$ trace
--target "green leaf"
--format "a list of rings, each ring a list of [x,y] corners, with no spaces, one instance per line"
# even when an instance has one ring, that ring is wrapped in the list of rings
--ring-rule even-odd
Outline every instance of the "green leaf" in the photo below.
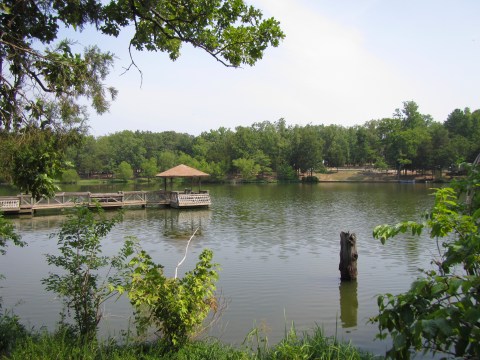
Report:
[[[453,335],[453,330],[448,321],[444,318],[437,318],[439,319],[435,319],[435,322],[438,330],[444,335],[448,337],[449,336]]]
[[[445,286],[446,287],[444,283],[437,283],[433,285],[431,289],[431,294],[433,295],[437,295],[445,290]]]
[[[457,278],[453,278],[449,280],[448,285],[448,290],[447,290],[450,295],[456,294],[457,293],[459,288],[461,287],[463,283],[463,279]]]
[[[480,319],[480,309],[475,307],[471,307],[467,309],[464,315],[464,319],[472,325],[477,324],[476,326],[478,330],[478,323]]]
[[[437,320],[423,320],[419,323],[421,323],[421,325],[423,332],[427,338],[430,338],[435,337],[436,333],[437,333],[438,327],[436,321]]]
[[[400,333],[396,335],[393,340],[394,346],[395,349],[398,350],[402,349],[405,347],[406,343],[406,338],[404,334]]]

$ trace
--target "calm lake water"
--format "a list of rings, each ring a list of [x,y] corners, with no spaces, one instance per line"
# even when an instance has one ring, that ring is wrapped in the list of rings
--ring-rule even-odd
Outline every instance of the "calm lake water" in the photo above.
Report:
[[[419,215],[432,205],[431,184],[398,184],[322,183],[313,185],[295,184],[216,186],[204,187],[210,189],[213,205],[209,210],[179,210],[154,208],[125,211],[124,221],[115,228],[104,241],[104,252],[111,255],[119,249],[125,236],[134,235],[156,260],[164,265],[166,273],[173,276],[176,264],[182,259],[189,236],[199,226],[199,232],[192,242],[185,262],[179,270],[186,271],[193,268],[202,249],[209,248],[214,251],[214,261],[221,265],[218,289],[229,305],[211,334],[228,343],[241,344],[249,331],[257,326],[272,345],[281,338],[293,322],[298,332],[307,331],[319,326],[329,335],[333,335],[378,354],[384,353],[386,344],[374,339],[376,327],[368,323],[368,319],[377,313],[376,295],[382,293],[396,293],[406,290],[419,273],[418,267],[428,268],[436,247],[429,238],[398,237],[384,246],[371,236],[375,225],[410,219],[419,221]],[[46,264],[44,254],[56,252],[56,239],[48,236],[58,230],[65,216],[57,214],[14,218],[14,223],[28,246],[24,248],[9,247],[7,255],[0,258],[0,273],[5,275],[0,292],[5,308],[12,308],[29,326],[54,328],[59,319],[60,304],[53,294],[44,291],[41,281],[52,269]],[[338,269],[341,231],[355,232],[357,236],[359,278],[357,282],[341,283]],[[101,327],[102,334],[115,335],[128,327],[131,311],[125,299],[105,307],[105,318]],[[110,187],[90,191],[116,191],[121,189]]]

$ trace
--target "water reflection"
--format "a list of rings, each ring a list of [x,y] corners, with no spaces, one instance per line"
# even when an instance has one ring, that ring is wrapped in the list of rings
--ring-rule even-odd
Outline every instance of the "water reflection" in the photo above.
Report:
[[[201,235],[211,218],[211,211],[203,209],[175,210],[171,209],[163,213],[164,236],[170,238],[176,238],[178,239],[189,238],[195,231],[198,228],[196,235]]]
[[[51,231],[53,229],[59,228],[66,218],[65,214],[57,214],[46,216],[39,216],[23,215],[15,217],[9,218],[14,224],[17,231],[21,233],[26,232],[32,232],[40,230],[47,230]]]
[[[358,281],[342,281],[339,286],[340,298],[340,318],[343,328],[349,328],[357,326],[358,300],[357,290],[358,286]]]

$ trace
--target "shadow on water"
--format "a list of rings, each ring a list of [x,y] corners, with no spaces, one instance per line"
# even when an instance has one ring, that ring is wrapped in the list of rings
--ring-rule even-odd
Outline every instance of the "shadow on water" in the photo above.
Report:
[[[357,293],[358,283],[355,279],[354,281],[341,281],[339,287],[340,297],[340,318],[343,328],[357,327],[358,308],[358,297]]]

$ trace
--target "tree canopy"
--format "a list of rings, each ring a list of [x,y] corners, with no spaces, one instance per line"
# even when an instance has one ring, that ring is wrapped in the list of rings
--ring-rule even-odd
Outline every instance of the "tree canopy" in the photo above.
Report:
[[[58,171],[49,171],[59,164],[64,167],[61,154],[66,147],[59,145],[75,143],[79,139],[71,134],[85,133],[87,116],[87,100],[93,110],[100,114],[108,110],[110,101],[116,97],[117,90],[103,83],[113,65],[114,54],[103,51],[96,46],[87,46],[82,53],[75,53],[76,46],[72,41],[59,39],[65,27],[80,32],[87,27],[94,27],[99,33],[116,37],[125,29],[135,29],[127,47],[142,50],[166,52],[173,61],[179,57],[182,44],[188,43],[205,51],[225,66],[236,67],[243,65],[254,65],[263,55],[265,49],[270,46],[278,46],[284,35],[277,20],[273,18],[264,19],[261,11],[245,4],[243,0],[152,0],[148,1],[114,0],[107,2],[99,0],[4,0],[0,5],[0,135],[2,142],[0,161],[0,175],[15,183],[22,190],[29,191],[35,196],[50,195],[56,190],[48,180],[57,175]],[[16,156],[26,148],[26,142],[19,146],[19,139],[36,137],[45,130],[52,132],[57,140],[57,146],[39,154],[28,153],[34,163],[39,159],[54,159],[41,170],[27,171],[32,174],[27,183],[43,183],[35,189],[26,187],[13,178],[11,164],[17,161]]]
[[[381,170],[394,169],[398,172],[406,170],[417,171],[422,174],[438,174],[440,169],[454,170],[457,163],[465,161],[473,161],[480,150],[480,110],[471,111],[454,109],[444,123],[432,121],[421,121],[416,125],[402,126],[402,119],[395,117],[375,120],[351,127],[336,125],[299,125],[287,126],[284,119],[273,122],[266,121],[232,129],[221,128],[204,132],[197,136],[169,131],[158,133],[139,131],[123,131],[96,138],[88,136],[81,147],[69,147],[67,155],[81,176],[87,177],[113,173],[122,161],[127,161],[138,175],[148,177],[181,163],[197,168],[212,175],[210,179],[216,181],[231,177],[242,177],[246,180],[265,179],[274,176],[283,180],[296,180],[300,173],[324,172],[325,167],[362,166]],[[467,121],[470,125],[470,132],[464,133],[462,127],[456,125],[459,113],[461,122]],[[418,109],[418,105],[413,102],[405,102],[405,106]],[[420,114],[417,109],[417,119],[429,119],[429,115]]]

